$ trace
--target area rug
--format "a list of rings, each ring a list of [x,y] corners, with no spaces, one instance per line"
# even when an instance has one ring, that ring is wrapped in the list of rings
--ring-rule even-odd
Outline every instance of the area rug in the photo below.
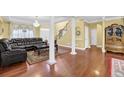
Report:
[[[46,60],[48,60],[49,56],[49,51],[45,51],[42,53],[38,54],[38,53],[34,51],[30,51],[28,52],[27,53],[27,61],[29,65],[30,63],[30,65],[38,62],[42,62]],[[69,52],[68,50],[60,49],[59,48],[58,52],[54,53],[57,55],[55,56],[59,56]]]
[[[31,52],[27,52],[27,62],[30,64],[35,64],[33,63],[41,62],[48,59],[48,53],[44,53],[40,54],[40,55],[33,51],[29,51]]]
[[[124,60],[123,60],[112,58],[110,62],[111,63],[110,66],[110,75],[113,77],[124,77]]]

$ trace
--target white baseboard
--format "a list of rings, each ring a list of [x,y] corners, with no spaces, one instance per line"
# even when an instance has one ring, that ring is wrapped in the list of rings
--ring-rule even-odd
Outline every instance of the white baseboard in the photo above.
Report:
[[[88,46],[88,48],[91,48],[91,46]]]
[[[91,46],[87,46],[89,47],[85,47],[85,50],[87,48],[91,48]]]
[[[85,50],[85,48],[82,48],[76,47],[76,49],[81,50]]]
[[[102,48],[102,45],[97,45],[97,47]]]
[[[59,46],[69,48],[71,48],[71,46],[63,45],[57,45]],[[76,47],[76,49],[81,50],[85,50],[85,48],[82,48]]]
[[[71,48],[71,46],[63,45],[57,45],[61,47]]]

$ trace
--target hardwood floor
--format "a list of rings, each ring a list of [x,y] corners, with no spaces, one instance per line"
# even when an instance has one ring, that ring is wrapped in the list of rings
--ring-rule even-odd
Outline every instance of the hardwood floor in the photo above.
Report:
[[[91,77],[98,76],[109,76],[109,59],[113,57],[113,58],[124,59],[124,55],[122,54],[116,54],[108,52],[104,54],[102,53],[100,48],[93,47],[89,49],[84,50],[86,51],[77,50],[77,55],[71,55],[70,53],[70,49],[65,49],[68,50],[67,52],[63,54],[56,57],[56,59],[57,63],[55,65],[51,66],[50,67],[47,63],[47,61],[40,62],[32,65],[30,65],[25,62],[17,64],[15,64],[11,66],[4,68],[0,68],[0,76],[4,76],[3,77],[7,76],[30,77],[41,77],[39,76],[51,77],[55,76],[60,77],[68,77],[73,76],[80,77],[84,76],[86,77],[93,76]]]

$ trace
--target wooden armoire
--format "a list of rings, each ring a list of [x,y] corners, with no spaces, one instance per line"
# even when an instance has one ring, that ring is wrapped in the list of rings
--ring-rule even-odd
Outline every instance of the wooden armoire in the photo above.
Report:
[[[113,24],[112,25],[105,28],[105,45],[106,51],[110,51],[118,53],[124,53],[124,26],[123,25]]]

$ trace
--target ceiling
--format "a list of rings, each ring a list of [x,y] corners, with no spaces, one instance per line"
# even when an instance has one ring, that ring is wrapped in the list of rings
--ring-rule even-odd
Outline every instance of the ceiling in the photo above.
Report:
[[[14,22],[21,22],[19,23],[23,22],[28,23],[33,23],[36,18],[35,16],[6,16],[2,17],[7,21]],[[50,19],[50,16],[38,16],[38,21],[41,23],[49,23]],[[56,21],[55,19],[56,22],[59,21],[65,20],[69,17],[63,17],[65,16],[61,17],[56,17]]]
[[[3,16],[4,20],[7,21],[14,23],[15,23],[18,24],[16,23],[21,24],[27,24],[32,25],[34,22],[36,18],[35,16]],[[50,16],[38,16],[38,22],[44,27],[48,27],[50,22]],[[55,23],[56,22],[60,22],[68,19],[68,17],[67,17],[61,16],[63,17],[56,17]]]
[[[4,16],[4,18],[3,16],[4,20],[15,23],[30,24],[32,24],[34,21],[36,17],[34,16]],[[83,19],[87,22],[90,23],[98,21],[101,21],[103,17],[104,16],[77,16]],[[40,24],[44,26],[48,26],[50,22],[50,16],[39,16],[39,18],[38,19]],[[56,16],[55,18],[55,22],[60,22],[66,20],[70,18],[69,16]],[[105,16],[105,19],[109,19],[118,18],[122,16]]]
[[[103,16],[82,16],[82,17],[86,22],[91,23],[98,21],[102,21],[103,17]],[[108,20],[115,19],[117,18],[121,18],[123,16],[104,16],[107,21]]]

